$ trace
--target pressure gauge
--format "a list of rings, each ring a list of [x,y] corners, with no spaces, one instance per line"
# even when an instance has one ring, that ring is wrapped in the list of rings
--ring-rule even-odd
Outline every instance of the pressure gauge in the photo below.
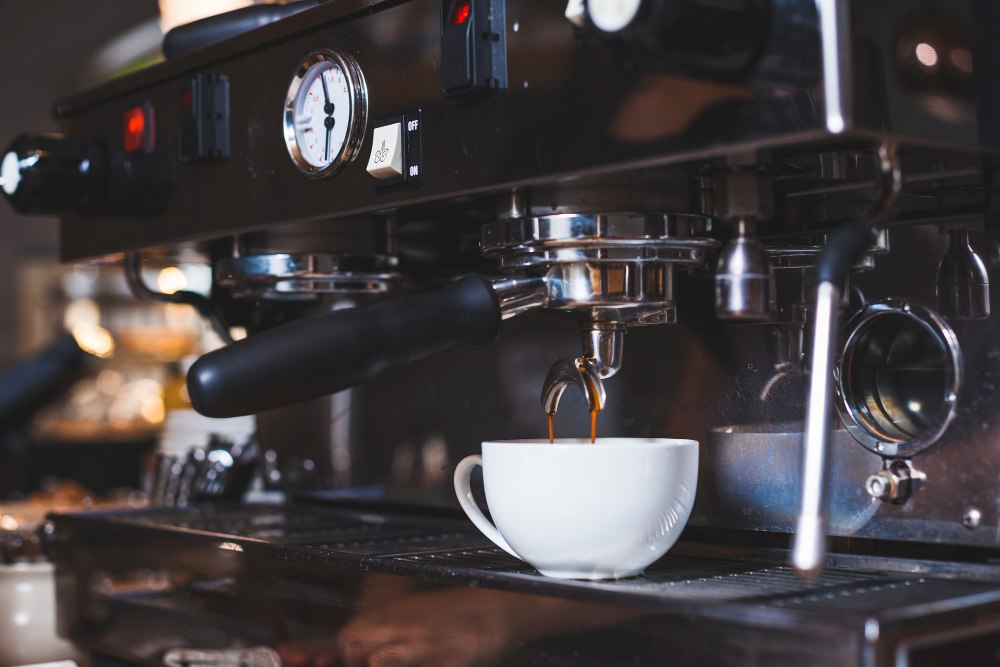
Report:
[[[283,125],[285,142],[294,164],[310,178],[319,178],[333,174],[357,155],[365,133],[367,114],[367,89],[362,73],[356,62],[347,55],[324,49],[309,54],[298,66],[286,96]]]

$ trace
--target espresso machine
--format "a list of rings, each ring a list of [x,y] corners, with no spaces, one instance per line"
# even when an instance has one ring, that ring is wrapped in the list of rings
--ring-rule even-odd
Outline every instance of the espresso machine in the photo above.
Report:
[[[0,186],[17,211],[59,213],[64,260],[123,263],[137,297],[192,304],[228,339],[237,328],[249,335],[201,358],[187,375],[193,405],[211,418],[256,414],[259,441],[278,455],[288,501],[274,505],[208,503],[185,508],[51,516],[45,535],[57,567],[60,628],[100,665],[882,665],[997,664],[1000,645],[1000,457],[1000,337],[989,283],[999,267],[993,172],[1000,139],[1000,11],[990,2],[855,0],[334,0],[255,6],[177,29],[166,37],[164,62],[55,104],[63,135],[17,137],[1,158]],[[693,438],[701,445],[697,500],[682,541],[638,578],[595,582],[549,580],[492,545],[456,511],[450,488],[453,464],[491,438],[544,437],[547,416],[558,434],[583,435],[593,415],[600,435]],[[161,294],[141,281],[142,265],[198,256],[214,270],[212,294]]]

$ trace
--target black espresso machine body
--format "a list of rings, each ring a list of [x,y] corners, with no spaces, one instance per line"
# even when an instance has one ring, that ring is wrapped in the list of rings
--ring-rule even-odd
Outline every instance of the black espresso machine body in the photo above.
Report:
[[[3,158],[3,189],[19,211],[60,211],[63,259],[123,262],[139,296],[194,304],[225,337],[237,326],[251,335],[198,363],[189,382],[197,407],[216,417],[256,411],[260,441],[277,452],[293,503],[203,507],[52,517],[61,630],[106,664],[562,664],[939,665],[943,655],[991,665],[1000,646],[996,426],[1000,357],[990,292],[997,246],[992,174],[998,140],[996,104],[998,11],[987,2],[838,2],[831,0],[586,2],[337,0],[213,44],[56,104],[65,137],[21,137]],[[496,549],[458,515],[448,498],[452,465],[490,438],[540,437],[560,401],[545,375],[553,358],[576,355],[601,378],[600,435],[692,437],[701,443],[697,501],[685,538],[641,577],[612,582],[554,582]],[[345,314],[370,305],[410,316],[398,329],[423,333],[390,353],[339,337]],[[185,257],[212,263],[212,294],[157,294],[141,282],[141,264]],[[448,307],[458,276],[477,275],[493,309],[481,329],[425,312]],[[596,393],[568,393],[555,421],[559,432],[589,423]],[[829,424],[807,415],[821,367]],[[810,544],[805,516],[818,521],[831,549]],[[841,319],[825,337],[819,323],[831,306]],[[540,387],[556,401],[537,404]]]

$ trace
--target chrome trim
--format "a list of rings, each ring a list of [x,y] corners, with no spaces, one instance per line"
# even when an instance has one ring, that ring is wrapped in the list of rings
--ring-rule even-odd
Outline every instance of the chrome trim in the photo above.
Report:
[[[215,278],[217,284],[234,290],[234,296],[256,298],[278,298],[304,294],[387,294],[395,291],[404,278],[397,272],[398,258],[391,255],[376,255],[354,256],[312,253],[289,254],[284,252],[227,258],[216,261]]]
[[[558,214],[499,221],[482,226],[481,249],[486,256],[497,255],[502,269],[507,270],[560,262],[593,261],[652,260],[697,265],[704,261],[706,251],[719,247],[719,242],[709,236],[713,221],[707,216],[688,214],[652,214],[629,212],[613,212],[593,214]]]
[[[294,164],[299,170],[310,178],[316,179],[330,176],[355,159],[359,152],[364,139],[367,124],[368,104],[367,84],[360,68],[356,61],[348,55],[329,49],[319,49],[306,56],[297,66],[285,98],[282,123],[285,145]],[[295,108],[297,96],[305,76],[313,66],[324,61],[334,62],[344,74],[349,90],[351,106],[347,114],[350,120],[343,145],[335,158],[326,167],[316,167],[306,160],[299,149],[295,131]]]
[[[600,412],[606,404],[606,394],[599,371],[595,363],[591,360],[581,357],[571,361],[565,358],[557,359],[550,369],[544,382],[541,398],[542,407],[548,415],[555,415],[561,398],[567,387],[572,385],[578,387],[584,395],[591,412]]]
[[[851,319],[845,328],[848,332],[838,367],[837,390],[840,411],[848,432],[865,448],[887,458],[909,458],[934,445],[945,433],[958,414],[958,404],[963,382],[963,367],[961,347],[954,331],[943,317],[926,307],[899,299],[888,299],[868,304]],[[880,419],[865,406],[871,402],[855,395],[852,380],[856,371],[856,353],[868,334],[881,322],[900,317],[918,324],[922,330],[930,334],[942,353],[944,381],[944,390],[941,400],[946,409],[943,415],[916,437],[907,438],[891,433],[880,425]]]
[[[215,312],[211,299],[194,292],[183,290],[168,294],[151,289],[144,283],[141,273],[141,254],[137,251],[130,251],[125,254],[124,265],[124,275],[130,291],[135,298],[142,301],[157,303],[169,303],[190,305],[211,325],[215,333],[227,344],[234,342],[227,326],[220,316]]]
[[[851,76],[850,11],[848,0],[816,0],[816,7],[820,22],[820,32],[823,69],[823,82],[826,129],[833,134],[840,134],[852,126]]]
[[[807,575],[819,572],[823,568],[826,552],[825,486],[827,463],[827,440],[830,429],[831,378],[834,361],[834,343],[837,337],[841,290],[839,286],[829,282],[821,282],[817,288],[811,371],[805,426],[803,454],[801,509],[793,542],[792,562],[796,569]]]
[[[827,479],[826,473],[828,453],[829,422],[833,387],[833,344],[839,333],[838,326],[841,286],[824,281],[817,286],[810,383],[807,404],[802,459],[801,508],[793,541],[791,561],[800,575],[807,577],[817,576],[823,568],[826,555],[826,529],[825,498]],[[879,146],[882,194],[863,222],[870,229],[879,229],[895,210],[902,191],[902,174],[895,146],[892,142]]]

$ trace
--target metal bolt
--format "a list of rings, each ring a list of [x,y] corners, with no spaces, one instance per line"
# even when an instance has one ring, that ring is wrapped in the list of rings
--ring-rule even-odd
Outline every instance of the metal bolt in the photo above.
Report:
[[[962,525],[969,530],[975,530],[980,524],[982,516],[980,510],[976,508],[968,508],[963,515],[962,520]]]
[[[892,479],[887,475],[881,472],[869,476],[864,486],[871,497],[882,500],[889,498],[892,495],[894,484]]]

